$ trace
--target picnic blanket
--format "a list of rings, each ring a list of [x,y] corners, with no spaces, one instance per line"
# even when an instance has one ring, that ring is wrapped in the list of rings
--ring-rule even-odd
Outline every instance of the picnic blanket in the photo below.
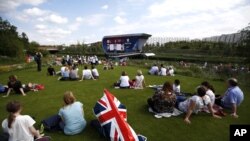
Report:
[[[150,111],[148,112],[154,113],[154,117],[157,118],[167,117],[168,118],[172,116],[177,116],[183,113],[184,112],[179,111],[178,109],[174,108],[174,112],[172,113],[157,113],[153,111],[151,107],[150,106],[148,110]]]

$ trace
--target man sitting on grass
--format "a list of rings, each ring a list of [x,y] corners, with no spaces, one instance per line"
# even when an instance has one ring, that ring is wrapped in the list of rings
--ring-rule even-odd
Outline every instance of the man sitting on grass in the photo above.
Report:
[[[232,115],[234,118],[238,118],[237,111],[237,107],[242,103],[244,99],[244,95],[242,91],[238,86],[238,84],[237,79],[233,78],[229,78],[227,82],[228,84],[228,88],[224,95],[220,96],[217,95],[216,98],[215,103],[218,105],[223,107],[224,108],[232,109],[231,117]]]

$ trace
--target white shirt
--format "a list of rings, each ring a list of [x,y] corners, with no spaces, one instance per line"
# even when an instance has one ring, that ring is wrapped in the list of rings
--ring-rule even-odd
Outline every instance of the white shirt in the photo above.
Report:
[[[130,86],[129,81],[129,77],[127,76],[121,76],[120,79],[120,87],[129,87]]]
[[[164,76],[166,76],[167,75],[167,71],[165,67],[164,69],[163,66],[160,70],[159,75]]]
[[[191,101],[195,102],[196,105],[193,111],[193,113],[198,113],[201,109],[206,107],[206,104],[207,106],[210,102],[211,103],[210,99],[206,94],[203,98],[203,99],[199,96],[195,95],[191,97],[184,101],[180,103],[179,103],[178,107],[181,111],[186,113],[187,111],[188,113],[189,104],[190,106]],[[204,103],[203,101],[204,99]],[[205,106],[204,104],[205,102]]]
[[[82,72],[83,79],[91,79],[92,77],[92,73],[90,69],[85,70],[85,68]]]
[[[63,77],[63,74],[65,70],[66,67],[64,66],[62,67],[61,68],[61,74]]]
[[[170,69],[169,72],[169,73],[172,77],[174,74],[174,69]]]
[[[20,115],[16,117],[12,124],[12,127],[10,128],[8,128],[8,120],[6,119],[2,122],[2,126],[5,133],[6,132],[10,135],[9,137],[9,141],[34,141],[34,137],[31,133],[29,129],[29,127],[32,127],[35,123],[35,122],[30,116],[26,115]]]
[[[206,94],[210,99],[212,105],[214,105],[215,101],[215,95],[212,90],[208,89],[206,92]]]
[[[158,66],[152,66],[152,67],[149,72],[151,74],[157,74],[159,70]]]
[[[96,77],[97,76],[99,76],[98,70],[95,68],[93,69],[92,70],[92,75]]]
[[[177,85],[177,87],[174,83],[173,85],[173,91],[178,94],[180,94],[181,90],[180,92],[180,85]]]
[[[134,87],[137,88],[141,88],[142,90],[143,86],[144,76],[142,75],[138,76],[138,74],[135,78],[135,82]]]

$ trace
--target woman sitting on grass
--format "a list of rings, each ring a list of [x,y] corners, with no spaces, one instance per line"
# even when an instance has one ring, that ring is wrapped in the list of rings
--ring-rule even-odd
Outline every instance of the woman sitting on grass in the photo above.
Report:
[[[197,95],[195,95],[182,102],[178,103],[177,104],[179,110],[186,113],[184,120],[184,122],[188,123],[189,124],[191,123],[190,118],[191,114],[193,113],[197,114],[200,111],[205,107],[207,106],[209,111],[213,117],[217,118],[221,118],[221,117],[214,114],[214,109],[213,111],[212,105],[210,99],[206,94],[206,88],[205,88],[202,86],[200,86],[197,90]]]
[[[34,141],[34,137],[38,138],[42,137],[41,136],[38,130],[35,129],[33,125],[36,123],[29,115],[21,115],[22,107],[19,101],[11,101],[6,105],[6,109],[9,114],[8,118],[3,121],[2,124],[3,130],[4,132],[9,134],[9,141]]]
[[[227,115],[223,112],[223,108],[215,104],[215,93],[214,95],[215,90],[214,88],[209,82],[205,81],[200,84],[206,88],[206,95],[210,98],[211,104],[215,113],[215,114],[223,116]],[[208,107],[205,107],[202,111],[209,113]]]
[[[15,93],[19,94],[23,94],[21,95],[26,96],[25,91],[27,90],[23,89],[21,81],[17,80],[17,77],[15,75],[11,75],[10,77],[9,75],[8,89],[7,94],[4,96],[2,97],[8,97],[11,91],[14,90],[15,92]]]
[[[121,88],[130,88],[129,77],[125,71],[123,71],[118,83],[118,86]]]
[[[62,73],[62,77],[59,77],[58,80],[65,81],[65,80],[69,80],[69,72],[70,72],[68,67],[65,67],[65,69]]]
[[[71,67],[69,74],[70,80],[79,80],[78,69],[76,65],[72,66],[74,67]]]
[[[91,67],[92,71],[91,69],[92,75],[94,78],[95,79],[99,79],[99,73],[96,67],[94,65]]]
[[[145,86],[146,85],[145,82],[144,75],[143,77],[142,72],[143,71],[139,70],[138,69],[137,74],[135,77],[134,82],[131,83],[133,83],[132,86],[134,89],[143,89]]]
[[[72,92],[70,91],[66,91],[63,98],[64,102],[64,105],[59,111],[58,115],[61,117],[62,121],[60,122],[60,126],[66,135],[74,135],[79,133],[83,131],[83,130],[86,126],[86,121],[84,118],[83,104],[81,102],[77,102],[74,100],[76,100]]]
[[[147,101],[149,106],[153,111],[153,112],[160,113],[173,113],[174,111],[176,101],[176,97],[173,91],[172,86],[169,82],[165,82],[162,89],[158,91],[156,91],[154,95],[153,95],[151,99],[150,97]]]

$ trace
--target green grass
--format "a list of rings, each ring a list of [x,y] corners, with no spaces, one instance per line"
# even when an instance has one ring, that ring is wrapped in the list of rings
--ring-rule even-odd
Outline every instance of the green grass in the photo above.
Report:
[[[46,68],[43,68],[43,72],[37,72],[35,67],[23,70],[18,70],[0,74],[0,84],[6,84],[9,75],[14,74],[18,76],[18,79],[25,83],[31,82],[40,83],[45,85],[45,89],[38,92],[29,92],[27,96],[25,97],[13,94],[6,98],[0,97],[0,122],[9,115],[5,110],[5,106],[8,101],[15,100],[22,101],[24,109],[22,113],[34,116],[38,126],[41,120],[52,115],[57,113],[59,109],[63,104],[62,97],[65,91],[72,90],[77,99],[84,104],[85,117],[88,123],[86,129],[81,134],[73,136],[67,136],[60,132],[47,132],[45,133],[57,141],[66,141],[70,140],[75,141],[102,141],[106,140],[100,136],[89,124],[92,119],[95,119],[92,110],[97,100],[101,98],[103,94],[103,89],[106,88],[112,92],[122,103],[126,105],[128,113],[128,122],[135,131],[137,133],[144,135],[148,138],[148,141],[200,141],[213,141],[211,140],[225,141],[229,141],[229,124],[250,124],[250,114],[249,109],[250,105],[249,101],[250,97],[249,87],[241,87],[245,95],[245,99],[244,101],[238,110],[239,118],[237,119],[227,116],[220,120],[218,119],[213,119],[210,115],[204,114],[193,115],[191,118],[192,124],[187,126],[183,121],[183,115],[176,117],[157,119],[150,113],[147,110],[146,100],[153,94],[153,90],[149,88],[142,90],[122,90],[112,88],[112,84],[119,78],[121,71],[126,70],[131,78],[135,77],[137,67],[117,67],[115,70],[103,71],[99,65],[99,71],[101,75],[100,79],[95,81],[91,80],[86,80],[81,82],[75,81],[61,82],[57,80],[57,77],[46,76]],[[150,76],[146,74],[147,70],[146,69],[142,69],[145,75],[147,85],[154,84],[161,84],[166,81],[173,82],[176,78],[180,79],[182,91],[190,92],[194,92],[196,86],[200,84],[204,79],[177,75],[174,77],[166,77]],[[214,86],[216,90],[216,93],[221,94],[226,90],[226,83],[219,81],[210,81]]]

